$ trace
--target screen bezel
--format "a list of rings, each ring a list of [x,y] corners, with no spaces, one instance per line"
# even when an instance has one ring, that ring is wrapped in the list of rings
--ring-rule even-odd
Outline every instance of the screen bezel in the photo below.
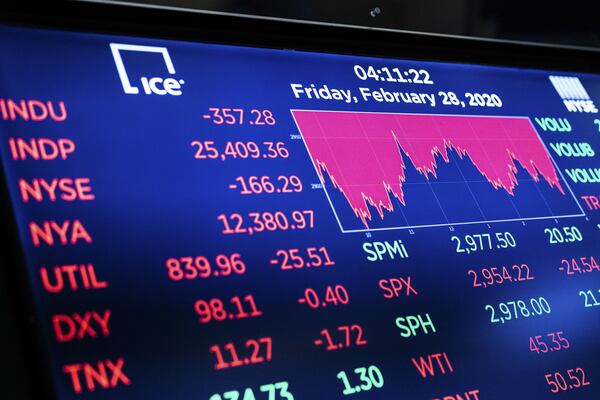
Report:
[[[0,17],[0,23],[23,27],[56,29],[65,31],[98,33],[197,42],[366,56],[396,59],[408,59],[574,72],[600,72],[600,50],[465,38],[313,23],[198,12],[189,12],[171,9],[149,8],[110,4],[59,1],[40,6],[29,2],[5,7]],[[15,216],[9,197],[6,179],[3,175],[0,181],[0,215],[4,222],[1,229],[4,239],[0,245],[0,283],[9,295],[10,317],[17,330],[17,347],[25,362],[27,391],[34,398],[57,398],[54,383],[51,378],[51,367],[36,309],[18,234]]]

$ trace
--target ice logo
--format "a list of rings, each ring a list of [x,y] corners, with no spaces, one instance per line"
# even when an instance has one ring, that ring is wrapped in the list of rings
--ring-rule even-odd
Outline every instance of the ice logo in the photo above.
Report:
[[[127,51],[153,53],[161,53],[169,75],[175,75],[175,69],[167,48],[161,47],[115,43],[110,43],[111,50],[123,89],[126,94],[139,94],[140,90],[137,86],[132,85],[125,68],[121,55],[121,51]],[[169,95],[178,96],[182,94],[181,85],[185,82],[171,77],[164,78],[162,77],[148,77],[142,76],[140,79],[143,90],[145,94]]]
[[[555,89],[563,100],[563,102],[569,112],[598,113],[598,110],[580,81],[578,77],[558,76],[548,76]]]

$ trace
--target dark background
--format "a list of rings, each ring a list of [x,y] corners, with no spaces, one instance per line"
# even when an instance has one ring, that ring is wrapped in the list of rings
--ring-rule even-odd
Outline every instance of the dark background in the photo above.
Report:
[[[9,299],[3,285],[0,288],[0,396],[4,399],[30,399],[27,382],[25,376],[24,364],[17,349],[17,334],[15,329],[10,321],[11,317],[8,305]],[[3,269],[11,266],[2,263],[1,266]],[[4,278],[4,274],[1,274],[0,279]]]
[[[125,1],[131,3],[148,4],[264,16],[404,30],[509,40],[530,41],[554,44],[600,47],[600,32],[598,26],[598,16],[591,3],[581,2],[568,3],[564,2],[513,0],[492,1],[474,0],[258,0],[144,0]],[[380,13],[373,18],[371,11],[379,7]]]
[[[199,1],[176,0],[172,1],[146,1],[145,3],[265,16],[415,31],[510,40],[532,41],[551,44],[600,47],[600,29],[592,6],[576,3],[507,0],[490,2],[470,0],[421,0],[417,1],[395,0],[370,1],[362,0],[349,1],[331,0],[205,0]],[[28,383],[25,379],[24,364],[17,346],[20,336],[10,322],[10,300],[5,292],[4,284],[0,286],[0,397],[4,399],[29,399]],[[0,278],[4,280],[11,265],[2,259]],[[377,6],[381,12],[373,17],[372,12]]]

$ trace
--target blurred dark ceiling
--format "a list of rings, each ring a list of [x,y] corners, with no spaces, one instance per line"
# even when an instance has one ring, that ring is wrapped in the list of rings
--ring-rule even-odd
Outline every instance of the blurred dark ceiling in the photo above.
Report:
[[[314,21],[457,35],[581,46],[600,47],[600,26],[595,3],[585,2],[565,3],[561,2],[514,0],[487,1],[475,0],[382,0],[378,1],[366,0],[146,0],[128,1],[124,2],[150,4],[185,8]]]

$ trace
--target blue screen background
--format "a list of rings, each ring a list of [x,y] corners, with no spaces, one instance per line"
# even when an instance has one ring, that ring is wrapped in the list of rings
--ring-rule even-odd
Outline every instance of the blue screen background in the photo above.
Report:
[[[537,131],[545,142],[587,142],[599,150],[600,137],[591,115],[568,112],[548,79],[548,71],[458,64],[384,59],[6,27],[0,27],[0,98],[64,102],[69,115],[65,122],[0,121],[0,152],[47,346],[55,388],[59,399],[208,399],[212,394],[252,387],[266,399],[256,388],[263,384],[287,380],[295,399],[343,399],[339,371],[377,364],[386,380],[383,388],[350,396],[362,399],[433,399],[478,388],[482,399],[596,398],[600,381],[599,307],[585,308],[579,290],[600,290],[600,272],[568,277],[557,269],[563,257],[599,256],[598,213],[585,209],[587,218],[463,225],[406,230],[342,234],[322,189],[310,189],[319,180],[303,142],[290,137],[299,133],[289,110],[296,109],[521,116],[567,118],[574,131],[567,133]],[[354,89],[365,86],[398,89],[394,84],[358,80],[353,71],[354,64],[428,69],[436,85],[402,89],[436,93],[440,90],[496,92],[503,100],[503,108],[462,110],[449,106],[405,105],[361,102],[357,104],[293,98],[289,83],[315,84]],[[126,95],[123,91],[109,47],[111,42],[167,47],[179,79],[183,79],[182,96]],[[243,235],[222,235],[218,214],[314,209],[316,229]],[[171,257],[235,253],[243,254],[248,272],[229,278],[174,282],[168,279],[164,261]],[[286,160],[195,160],[193,140],[284,141],[291,155]],[[95,200],[87,202],[22,202],[19,192],[19,178],[90,177]],[[75,395],[63,365],[123,357],[131,385]],[[93,263],[100,278],[109,282],[107,289],[50,294],[41,286],[39,268],[71,263]],[[62,343],[55,340],[51,322],[52,314],[111,309],[110,336]],[[273,361],[216,372],[209,346],[264,336],[273,337]],[[253,294],[264,317],[200,325],[193,309],[194,300]],[[9,154],[8,137],[72,138],[78,148],[66,161],[13,161]],[[240,196],[226,187],[239,175],[292,175],[301,178],[305,188],[300,195]],[[94,242],[67,246],[32,246],[29,222],[81,220]],[[331,269],[283,271],[268,264],[277,249],[326,245],[337,263]],[[505,324],[491,324],[485,304],[544,296],[552,306],[552,314],[515,320]],[[528,263],[536,280],[484,289],[473,288],[467,269]],[[210,107],[270,109],[277,118],[276,126],[217,126],[202,118]],[[456,254],[451,235],[510,231],[518,241],[517,249],[485,251],[470,255]],[[363,326],[368,345],[331,352],[312,345],[323,328],[355,323]],[[344,284],[352,299],[347,306],[312,310],[296,303],[306,287],[322,288],[332,284]],[[552,395],[543,375],[576,367],[583,367],[591,386]],[[168,75],[159,55],[124,52],[123,59],[130,77]],[[410,257],[369,263],[362,248],[364,241],[403,240]],[[422,379],[409,358],[445,351],[451,359],[455,372]],[[430,313],[437,333],[402,339],[394,322],[397,317]],[[529,351],[529,337],[564,330],[572,348],[542,356]],[[418,296],[386,300],[376,282],[381,279],[411,276]],[[544,228],[576,225],[584,236],[583,242],[550,246]],[[579,77],[593,100],[600,100],[600,75],[568,74]],[[595,158],[555,158],[560,169],[595,167]],[[582,206],[581,195],[598,194],[598,185],[567,182]],[[488,204],[496,204],[498,194],[490,190]],[[354,219],[348,207],[347,221]]]

